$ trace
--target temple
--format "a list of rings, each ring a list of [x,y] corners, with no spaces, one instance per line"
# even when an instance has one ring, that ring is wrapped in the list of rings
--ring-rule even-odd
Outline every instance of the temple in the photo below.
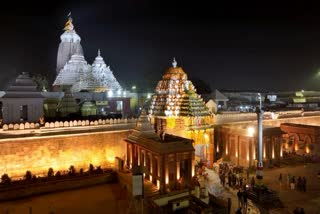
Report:
[[[133,169],[137,167],[142,168],[146,179],[150,180],[153,184],[157,186],[159,190],[163,193],[174,189],[181,188],[191,183],[192,176],[194,176],[194,149],[192,144],[192,140],[168,134],[163,134],[162,136],[158,136],[149,121],[145,111],[143,109],[142,112],[137,123],[136,127],[127,138],[127,146],[126,165]]]
[[[190,80],[188,80],[187,75],[181,67],[177,67],[177,61],[174,59],[171,67],[164,73],[162,80],[159,81],[156,87],[156,93],[152,96],[149,112],[152,124],[153,124],[158,134],[167,133],[176,135],[187,138],[192,139],[194,143],[196,158],[205,161],[210,165],[213,163],[213,119],[209,113],[207,108],[201,97],[197,94],[194,86]]]
[[[55,90],[61,90],[70,89],[71,93],[80,92],[102,92],[109,91],[117,93],[121,93],[122,89],[119,83],[114,76],[110,68],[105,62],[101,55],[100,49],[98,51],[98,55],[92,65],[88,64],[85,59],[82,47],[80,43],[81,40],[79,35],[75,31],[74,26],[72,22],[72,18],[70,16],[64,27],[65,32],[61,36],[61,42],[59,46],[57,60],[57,75],[55,80],[53,86]]]
[[[5,92],[4,96],[1,97],[0,102],[2,106],[3,122],[7,123],[12,122],[38,121],[43,115],[43,104],[44,98],[41,93],[41,91],[37,89],[37,86],[30,76],[28,72],[24,72],[18,76],[15,81]]]
[[[83,57],[83,51],[82,47],[80,43],[81,39],[79,35],[76,32],[72,23],[72,19],[70,15],[65,25],[64,32],[61,36],[60,39],[61,39],[61,43],[59,45],[57,60],[57,64],[56,71],[58,75],[65,65],[71,58],[71,56],[75,54],[78,55],[82,55]]]

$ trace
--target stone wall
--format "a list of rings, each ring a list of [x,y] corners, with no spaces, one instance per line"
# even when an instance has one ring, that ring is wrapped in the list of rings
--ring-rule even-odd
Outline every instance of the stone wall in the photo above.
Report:
[[[126,148],[124,140],[129,134],[130,130],[125,130],[123,131],[114,131],[67,135],[61,135],[46,137],[35,137],[8,139],[0,140],[0,175],[6,173],[11,177],[16,179],[24,175],[27,170],[30,170],[33,174],[40,175],[47,175],[48,168],[52,167],[56,173],[59,169],[60,171],[67,170],[73,164],[78,171],[81,167],[86,171],[91,162],[94,166],[111,167],[115,167],[115,157],[125,158]]]

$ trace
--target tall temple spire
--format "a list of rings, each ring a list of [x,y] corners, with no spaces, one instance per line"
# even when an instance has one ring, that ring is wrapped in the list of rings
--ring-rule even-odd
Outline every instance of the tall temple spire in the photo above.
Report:
[[[175,56],[173,59],[172,65],[175,69],[177,67],[177,63],[175,59]]]

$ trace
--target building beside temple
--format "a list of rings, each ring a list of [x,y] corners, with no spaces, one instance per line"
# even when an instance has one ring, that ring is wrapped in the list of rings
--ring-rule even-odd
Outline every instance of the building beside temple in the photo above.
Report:
[[[162,133],[171,134],[186,138],[192,139],[194,143],[196,158],[199,160],[207,161],[210,166],[213,162],[213,150],[214,146],[213,131],[213,118],[210,114],[201,97],[196,92],[196,90],[191,81],[189,81],[186,74],[181,67],[177,67],[177,63],[174,59],[171,67],[164,73],[162,80],[159,81],[154,94],[151,99],[151,103],[149,109],[149,115],[157,133],[161,135]]]
[[[217,157],[222,157],[223,160],[230,161],[234,164],[238,166],[249,167],[254,167],[257,165],[256,160],[258,156],[257,146],[258,142],[257,135],[258,134],[254,127],[250,126],[228,125],[223,125],[215,128],[216,148]],[[263,127],[263,165],[266,167],[271,166],[274,164],[279,164],[283,155],[283,150],[282,145],[284,132],[281,131],[280,127]]]
[[[13,84],[6,90],[4,95],[0,98],[0,102],[2,107],[2,111],[1,111],[3,123],[12,123],[27,122],[25,121],[32,122],[38,122],[40,117],[42,117],[44,113],[43,110],[43,102],[44,98],[41,94],[41,91],[37,90],[37,86],[28,73],[24,72],[18,76]]]
[[[136,168],[140,166],[141,167],[146,179],[150,180],[153,184],[157,186],[162,193],[181,187],[181,188],[191,182],[191,179],[194,175],[194,149],[192,144],[192,140],[168,134],[164,134],[160,136],[156,134],[154,129],[149,121],[145,111],[143,110],[138,120],[136,127],[126,139],[127,145],[126,165],[130,168]]]

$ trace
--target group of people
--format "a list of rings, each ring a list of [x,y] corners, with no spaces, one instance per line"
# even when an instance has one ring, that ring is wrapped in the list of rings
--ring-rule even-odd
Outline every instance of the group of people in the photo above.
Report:
[[[233,168],[227,164],[225,163],[219,165],[219,174],[220,182],[223,187],[227,184],[228,186],[234,188],[241,188],[244,186],[245,182],[245,178],[242,177],[238,168]],[[226,182],[226,177],[227,179],[227,183]]]
[[[300,210],[297,206],[293,212],[293,214],[305,214],[304,208],[300,208]]]
[[[306,189],[307,181],[305,176],[301,177],[300,175],[297,179],[295,176],[291,176],[288,172],[287,179],[287,188],[290,188],[291,190],[298,189],[296,190],[306,192]],[[281,188],[282,185],[282,174],[280,173],[279,178],[279,182]]]
[[[248,194],[246,189],[243,189],[242,192],[240,188],[237,193],[238,203],[238,209],[236,213],[242,213],[241,210],[243,210],[245,214],[247,210],[247,208],[249,212],[251,210],[249,209],[248,208]]]
[[[247,182],[249,182],[249,171],[247,174],[247,178],[243,177],[241,173],[242,173],[242,169],[228,165],[227,163],[223,163],[219,165],[219,174],[220,182],[222,186],[229,185],[227,186],[234,189],[238,189],[237,195],[238,201],[238,210],[235,212],[238,214],[246,213],[244,214],[250,214],[251,212],[250,208],[248,208],[248,194],[246,186]],[[254,185],[255,181],[253,176],[250,182],[251,185]]]

